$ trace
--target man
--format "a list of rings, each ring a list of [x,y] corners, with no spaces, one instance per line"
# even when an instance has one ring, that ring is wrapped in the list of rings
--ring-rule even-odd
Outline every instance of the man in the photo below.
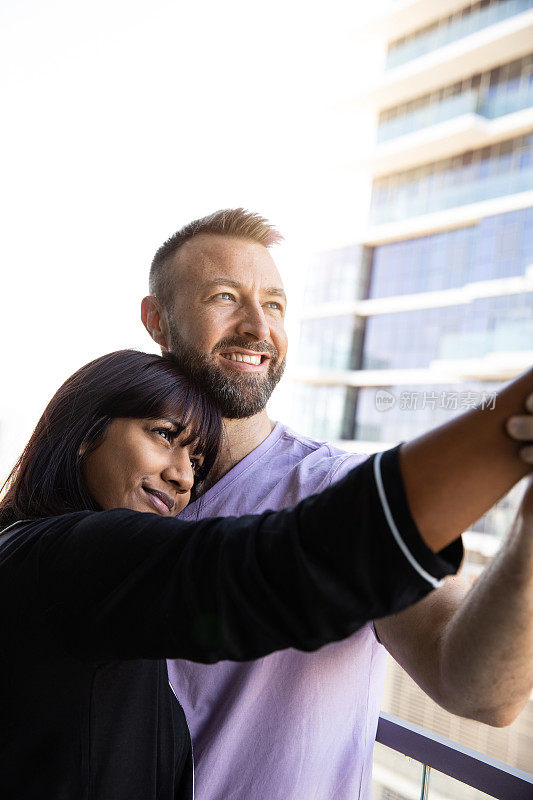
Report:
[[[169,662],[169,675],[190,723],[196,762],[197,800],[350,800],[370,797],[371,758],[380,704],[386,648],[430,696],[451,712],[497,725],[509,724],[525,703],[533,686],[533,541],[519,527],[473,590],[462,579],[451,579],[413,607],[393,617],[377,620],[347,639],[308,654],[289,649],[254,662],[204,666],[182,661]],[[339,479],[362,458],[305,438],[269,420],[264,406],[283,371],[287,342],[283,324],[286,302],[281,280],[268,249],[281,236],[259,216],[238,209],[218,212],[183,228],[159,249],[152,264],[149,295],[142,302],[142,319],[151,337],[166,351],[172,351],[181,365],[220,404],[225,418],[226,436],[213,480],[181,515],[184,519],[255,512],[285,507]],[[402,473],[413,516],[420,528],[459,533],[489,508],[527,472],[526,460],[533,462],[531,447],[522,448],[522,463],[517,456],[518,446],[503,433],[506,420],[513,414],[516,440],[533,439],[532,420],[523,414],[525,397],[533,390],[533,375],[529,372],[500,394],[494,412],[473,411],[401,447]]]

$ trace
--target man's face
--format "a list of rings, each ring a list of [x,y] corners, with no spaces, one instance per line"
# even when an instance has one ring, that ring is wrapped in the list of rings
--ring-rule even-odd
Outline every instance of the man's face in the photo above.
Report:
[[[284,325],[286,301],[279,273],[267,249],[258,243],[216,235],[200,235],[185,243],[176,254],[171,270],[173,291],[167,312],[169,329],[170,348],[182,369],[216,401],[226,418],[244,418],[259,412],[264,408],[284,369],[287,341]]]

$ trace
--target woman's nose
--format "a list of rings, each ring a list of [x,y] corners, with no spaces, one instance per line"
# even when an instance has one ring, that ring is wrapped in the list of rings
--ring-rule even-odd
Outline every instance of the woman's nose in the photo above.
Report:
[[[162,471],[162,478],[167,482],[173,486],[175,491],[182,493],[190,492],[194,483],[194,472],[187,452],[184,454],[180,453],[177,458],[173,458],[165,467]]]

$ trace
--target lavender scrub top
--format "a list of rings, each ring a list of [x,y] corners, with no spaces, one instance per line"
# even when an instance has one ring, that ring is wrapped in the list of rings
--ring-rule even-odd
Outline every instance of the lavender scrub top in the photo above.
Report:
[[[371,763],[384,677],[386,651],[378,642],[371,622],[347,639],[327,645],[312,653],[286,649],[255,661],[240,663],[224,661],[209,666],[178,659],[167,661],[170,680],[184,710],[192,736],[195,767],[195,800],[369,800],[371,788]],[[181,513],[180,519],[194,520],[210,516],[240,515],[284,508],[331,485],[364,459],[294,433],[278,422],[270,436],[205,493]]]

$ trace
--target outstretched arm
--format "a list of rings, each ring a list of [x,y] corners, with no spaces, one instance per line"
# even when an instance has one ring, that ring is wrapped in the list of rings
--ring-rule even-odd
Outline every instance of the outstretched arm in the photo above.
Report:
[[[403,445],[401,449],[401,467],[411,511],[423,538],[434,547],[440,539],[443,546],[466,529],[509,491],[515,483],[528,473],[529,465],[519,458],[520,445],[508,435],[506,427],[509,418],[515,415],[522,415],[521,439],[533,439],[533,417],[525,416],[527,396],[533,392],[533,369],[508,384],[498,395],[494,410],[480,408],[470,411]]]
[[[393,656],[428,694],[450,712],[495,725],[509,725],[527,701],[533,687],[533,491],[530,486],[510,535],[493,562],[473,587],[460,578],[447,578],[445,585],[407,610],[375,622],[378,636]],[[528,471],[527,461],[533,462],[531,447],[518,444],[533,439],[533,417],[524,414],[524,410],[533,411],[530,398],[524,398],[531,389],[532,372],[529,372],[508,386],[499,397],[494,411],[472,412],[404,446],[402,466],[412,512],[422,532],[434,531],[440,525],[446,537],[453,530],[466,528]],[[520,415],[511,426],[507,424],[509,415]],[[426,470],[422,489],[417,478]],[[515,442],[506,435],[506,429],[515,437]]]
[[[450,712],[497,726],[507,725],[514,720],[527,701],[533,689],[533,483],[530,483],[510,535],[495,559],[472,587],[461,578],[448,578],[444,586],[404,612],[380,620],[375,623],[378,636],[389,651],[419,685],[437,702]]]
[[[209,663],[220,659],[249,660],[289,646],[309,650],[349,635],[367,621],[399,610],[423,597],[448,574],[457,570],[463,552],[458,540],[437,555],[424,544],[413,522],[403,488],[397,447],[359,465],[336,484],[288,509],[254,516],[215,518],[192,522],[122,509],[66,515],[36,525],[47,525],[40,539],[27,525],[7,536],[28,538],[41,593],[37,606],[51,619],[65,641],[78,655],[95,659],[177,657]],[[16,539],[5,539],[4,546],[26,555]],[[398,530],[391,530],[391,518]]]

